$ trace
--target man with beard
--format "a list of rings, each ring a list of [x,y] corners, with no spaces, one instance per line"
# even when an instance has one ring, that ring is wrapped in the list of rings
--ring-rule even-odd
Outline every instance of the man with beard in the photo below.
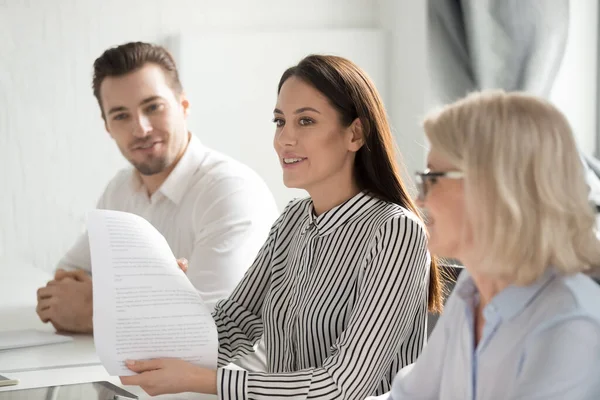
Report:
[[[106,50],[94,63],[93,89],[106,129],[132,167],[120,171],[109,183],[97,204],[98,208],[129,212],[144,217],[162,233],[176,256],[189,260],[187,275],[211,310],[217,301],[228,296],[253,261],[278,214],[273,196],[262,179],[248,167],[203,145],[186,127],[189,103],[182,87],[174,60],[167,50],[153,44],[134,42]],[[90,253],[87,234],[85,232],[60,261],[54,279],[38,291],[37,313],[43,322],[51,322],[58,331],[92,333],[92,290]]]

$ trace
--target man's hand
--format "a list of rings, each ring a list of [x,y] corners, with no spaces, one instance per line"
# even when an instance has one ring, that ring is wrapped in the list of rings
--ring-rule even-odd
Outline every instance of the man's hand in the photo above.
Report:
[[[187,273],[188,267],[188,263],[187,259],[183,258],[178,258],[177,261],[178,265],[183,272],[186,273]]]
[[[54,279],[55,281],[59,281],[65,278],[71,278],[75,280],[81,280],[86,278],[90,279],[88,275],[85,271],[81,270],[77,269],[79,270],[68,271],[61,269],[57,269]]]
[[[46,286],[38,289],[37,294],[38,304],[36,310],[37,314],[44,323],[51,322],[57,331],[88,333],[93,331],[92,315],[93,311],[92,296],[92,281],[85,271],[79,270],[70,272],[62,270],[58,270],[54,280],[48,282]]]

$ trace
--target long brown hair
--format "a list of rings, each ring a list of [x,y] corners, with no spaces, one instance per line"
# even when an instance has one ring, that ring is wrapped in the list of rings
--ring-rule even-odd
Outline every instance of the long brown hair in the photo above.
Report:
[[[358,185],[363,190],[368,191],[380,199],[397,204],[421,216],[401,177],[395,151],[395,144],[382,100],[372,81],[363,70],[345,58],[327,55],[308,55],[296,65],[286,70],[279,81],[278,92],[288,78],[296,77],[311,85],[325,96],[339,113],[342,125],[348,126],[357,118],[361,120],[365,143],[356,155],[354,167]],[[430,312],[441,312],[443,305],[443,291],[440,279],[440,273],[435,258],[432,258],[429,286],[428,308]]]

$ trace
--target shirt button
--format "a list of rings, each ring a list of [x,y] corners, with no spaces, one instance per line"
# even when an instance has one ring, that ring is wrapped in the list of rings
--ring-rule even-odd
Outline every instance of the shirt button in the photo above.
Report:
[[[491,304],[490,304],[485,308],[484,313],[486,320],[488,320],[496,316],[497,314],[497,308],[495,305]]]

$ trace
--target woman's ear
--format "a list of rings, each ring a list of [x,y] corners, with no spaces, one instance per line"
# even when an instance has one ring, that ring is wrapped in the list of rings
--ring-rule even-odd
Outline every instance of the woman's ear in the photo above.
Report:
[[[356,152],[364,145],[364,131],[362,123],[359,118],[356,118],[351,124],[349,128],[350,134],[349,151]]]

